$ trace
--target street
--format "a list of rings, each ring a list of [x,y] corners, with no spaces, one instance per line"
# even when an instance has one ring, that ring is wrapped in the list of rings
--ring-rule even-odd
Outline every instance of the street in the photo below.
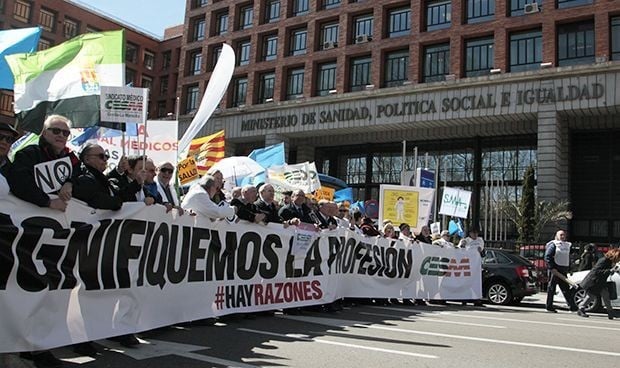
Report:
[[[616,366],[620,360],[620,319],[608,320],[605,314],[594,313],[587,319],[561,308],[556,315],[544,311],[544,294],[527,297],[520,306],[497,307],[488,305],[484,307],[464,306],[459,303],[425,306],[355,306],[336,313],[321,313],[305,312],[301,315],[258,316],[253,319],[235,317],[213,326],[168,327],[139,334],[142,344],[136,349],[121,348],[117,343],[106,340],[98,341],[96,346],[103,354],[96,358],[78,357],[68,348],[53,350],[70,367],[98,368],[127,367],[219,367],[223,366],[246,367],[272,366],[311,367],[367,367],[376,366],[399,367],[411,366],[422,367],[521,367]],[[22,363],[13,358],[12,363]]]

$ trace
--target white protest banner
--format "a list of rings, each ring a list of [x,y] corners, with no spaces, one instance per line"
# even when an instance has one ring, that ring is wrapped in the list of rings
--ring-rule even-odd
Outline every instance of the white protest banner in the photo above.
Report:
[[[296,226],[295,233],[293,239],[292,249],[291,253],[295,256],[300,256],[304,257],[317,236],[317,230],[314,225],[311,224],[301,223]]]
[[[421,231],[422,226],[427,225],[434,198],[434,189],[413,187],[409,186],[387,185],[380,185],[379,202],[379,209],[378,224],[388,220],[395,224],[405,223],[409,224],[411,230],[417,233]]]
[[[467,218],[470,202],[472,192],[460,189],[445,187],[444,186],[439,214],[453,216],[451,217]]]
[[[360,235],[345,228],[321,231],[302,257],[291,257],[294,226],[286,228],[281,224],[256,224],[245,222],[212,221],[198,216],[178,216],[161,205],[146,206],[142,203],[125,203],[119,211],[95,210],[76,200],[69,201],[65,213],[30,204],[10,195],[0,200],[0,311],[0,353],[40,350],[152,329],[181,322],[234,313],[242,313],[327,303],[342,297],[386,297],[445,299],[478,299],[481,295],[481,258],[476,250],[450,249]]]
[[[146,121],[148,102],[148,88],[121,87],[101,86],[100,102],[101,110],[101,121],[106,122],[112,122],[125,123],[129,122],[138,123],[142,123]]]
[[[307,193],[311,193],[321,187],[315,163],[304,162],[304,163],[273,166],[267,169],[267,175],[266,182],[285,188],[285,190],[291,190],[300,189]]]
[[[72,174],[71,158],[67,157],[45,162],[35,165],[33,169],[35,181],[38,187],[46,193],[53,193],[59,190],[66,181]]]
[[[441,232],[441,223],[439,222],[434,222],[433,224],[432,222],[430,226],[431,234],[435,235],[439,235]]]

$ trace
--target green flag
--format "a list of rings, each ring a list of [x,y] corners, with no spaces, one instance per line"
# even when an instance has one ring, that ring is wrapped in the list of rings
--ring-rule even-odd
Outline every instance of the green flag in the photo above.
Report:
[[[5,56],[15,78],[14,97],[14,106],[18,127],[40,134],[45,117],[52,114],[59,114],[68,117],[73,123],[73,127],[87,127],[99,123],[100,109],[99,95],[101,86],[124,86],[124,32],[120,30],[105,32],[84,34],[51,48],[39,52],[27,54],[17,54]]]

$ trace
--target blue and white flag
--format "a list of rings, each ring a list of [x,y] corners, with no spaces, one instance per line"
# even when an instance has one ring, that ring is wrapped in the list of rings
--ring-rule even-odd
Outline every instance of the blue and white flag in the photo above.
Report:
[[[14,90],[14,80],[13,75],[8,65],[4,56],[19,53],[30,53],[36,51],[42,29],[38,27],[34,27],[30,28],[25,28],[0,31],[0,89]]]
[[[284,143],[277,144],[262,148],[253,150],[248,156],[258,163],[260,165],[266,169],[272,166],[277,166],[286,164],[285,157],[284,147]]]

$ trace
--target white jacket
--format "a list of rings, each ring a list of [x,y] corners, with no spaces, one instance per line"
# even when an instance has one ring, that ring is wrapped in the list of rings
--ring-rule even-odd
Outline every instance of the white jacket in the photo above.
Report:
[[[209,195],[203,187],[196,182],[190,189],[183,201],[181,207],[186,210],[191,210],[200,215],[214,219],[221,219],[235,215],[236,211],[235,207],[233,207],[224,202],[222,206],[215,203],[210,199]]]

